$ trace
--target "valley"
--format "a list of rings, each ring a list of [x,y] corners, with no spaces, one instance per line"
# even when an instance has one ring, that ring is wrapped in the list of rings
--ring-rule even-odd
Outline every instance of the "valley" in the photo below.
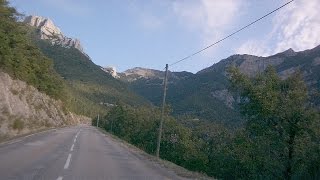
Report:
[[[154,29],[137,37],[130,34],[142,29],[129,25],[133,22],[130,15],[130,22],[112,22],[105,30],[106,34],[99,34],[99,38],[81,41],[77,38],[69,37],[71,26],[76,26],[76,21],[90,22],[96,20],[88,15],[81,18],[74,18],[74,22],[65,24],[55,20],[59,15],[50,18],[37,15],[23,15],[6,0],[0,0],[0,162],[0,176],[5,179],[202,179],[319,179],[320,175],[320,48],[319,42],[310,48],[296,51],[291,48],[267,55],[229,54],[220,60],[196,71],[171,71],[169,66],[165,103],[162,110],[165,71],[144,66],[142,62],[160,63],[155,50],[168,48],[155,43],[153,51],[149,49],[151,45],[132,46],[131,42],[155,37],[152,33],[160,33]],[[91,41],[98,42],[104,38],[103,47],[98,43],[90,52],[97,52],[102,49],[104,54],[117,54],[118,64],[134,62],[138,65],[118,73],[112,59],[105,59],[103,65],[97,63],[96,54],[89,53],[85,46]],[[121,26],[117,37],[126,41],[122,45],[128,49],[116,48],[119,42],[114,40],[108,33],[117,26]],[[89,32],[85,25],[74,34],[96,34],[103,22],[99,21],[98,26],[92,26]],[[122,60],[123,55],[132,53],[138,51],[147,57],[139,62],[137,56]],[[189,61],[192,66],[203,61]],[[173,46],[166,44],[174,52],[178,52]],[[189,56],[194,56],[210,46]],[[177,4],[173,10],[178,11]],[[190,48],[186,42],[183,46]],[[148,59],[152,55],[156,58]]]

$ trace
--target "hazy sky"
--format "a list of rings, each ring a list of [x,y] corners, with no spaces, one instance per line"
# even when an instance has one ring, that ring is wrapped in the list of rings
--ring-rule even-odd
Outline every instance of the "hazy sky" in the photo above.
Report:
[[[157,69],[163,69],[166,63],[172,63],[214,42],[290,0],[10,0],[9,2],[21,12],[27,15],[37,15],[50,18],[68,37],[79,38],[86,52],[96,64],[103,66],[114,66],[119,71],[123,71],[129,68],[142,67]],[[320,43],[320,0],[296,0],[283,9],[246,30],[208,50],[170,68],[173,71],[187,71],[196,72],[234,54],[252,54],[262,56],[270,55],[291,48],[297,51],[313,48]]]

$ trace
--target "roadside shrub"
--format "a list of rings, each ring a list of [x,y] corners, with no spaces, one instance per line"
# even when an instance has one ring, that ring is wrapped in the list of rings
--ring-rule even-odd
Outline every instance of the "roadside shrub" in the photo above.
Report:
[[[15,121],[14,119],[13,125],[13,129],[20,130],[22,130],[24,127],[24,122],[20,119],[16,119]]]

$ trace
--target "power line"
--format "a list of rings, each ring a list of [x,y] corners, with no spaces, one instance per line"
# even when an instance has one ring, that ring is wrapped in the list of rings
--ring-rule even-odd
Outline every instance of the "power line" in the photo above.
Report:
[[[221,39],[206,47],[194,53],[187,56],[182,59],[179,60],[169,65],[170,66],[172,66],[181,62],[195,55],[200,53],[213,46],[225,40],[230,37],[247,28],[259,21],[270,15],[284,7],[293,2],[295,0],[292,0],[288,2],[272,11],[261,17],[245,26],[236,31]]]

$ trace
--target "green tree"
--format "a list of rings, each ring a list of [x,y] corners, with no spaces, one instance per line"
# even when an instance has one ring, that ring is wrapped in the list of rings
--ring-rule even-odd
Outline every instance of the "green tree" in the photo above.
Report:
[[[0,70],[9,74],[13,77],[27,82],[28,84],[32,85],[40,91],[45,93],[54,98],[59,99],[65,99],[64,86],[62,79],[54,70],[52,61],[44,56],[37,47],[33,44],[29,35],[32,30],[26,25],[16,20],[22,16],[13,8],[8,6],[8,2],[5,0],[0,0]]]
[[[319,138],[314,135],[318,133],[319,121],[317,114],[309,105],[308,96],[308,92],[303,80],[302,75],[298,72],[285,80],[281,80],[276,73],[275,69],[268,67],[265,73],[259,75],[255,78],[250,79],[235,68],[229,69],[230,79],[234,87],[240,94],[240,104],[241,112],[247,120],[245,130],[242,135],[241,142],[236,149],[237,153],[243,153],[238,157],[251,174],[251,178],[257,179],[262,178],[292,179],[301,175],[310,177],[314,175],[309,173],[309,170],[314,168],[311,162],[319,162],[319,147],[315,145],[319,143]],[[305,153],[310,152],[310,147],[313,151],[312,158],[305,158]]]
[[[110,110],[107,115],[103,119],[106,130],[131,143],[151,154],[155,154],[157,134],[159,125],[160,113],[159,108],[149,108],[143,107],[139,108],[135,108],[119,105]],[[172,117],[168,116],[165,120],[164,125],[164,131],[161,143],[160,156],[162,158],[168,160],[192,170],[200,171],[204,172],[206,170],[207,160],[207,156],[202,149],[204,149],[205,144],[201,139],[192,136],[192,130],[180,124]]]

